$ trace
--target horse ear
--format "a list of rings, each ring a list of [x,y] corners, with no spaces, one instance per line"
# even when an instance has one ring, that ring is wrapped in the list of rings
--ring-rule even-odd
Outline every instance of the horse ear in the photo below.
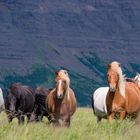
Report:
[[[118,63],[119,67],[121,67],[121,65],[122,64]]]
[[[55,71],[55,75],[57,76],[59,71],[57,71],[59,70]]]
[[[140,75],[137,71],[136,75]]]
[[[111,64],[108,64],[108,69],[112,68],[111,67]]]

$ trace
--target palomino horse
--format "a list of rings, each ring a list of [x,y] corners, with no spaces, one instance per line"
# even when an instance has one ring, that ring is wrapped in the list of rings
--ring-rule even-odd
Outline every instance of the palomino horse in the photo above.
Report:
[[[119,63],[115,61],[108,65],[108,77],[109,91],[107,95],[106,101],[108,113],[108,119],[111,124],[112,120],[113,119],[115,114],[119,114],[120,115],[120,119],[123,120],[128,113],[131,116],[135,115],[135,117],[137,116],[139,111],[140,111],[140,92],[138,87],[135,83],[131,82],[126,82],[124,76],[123,76],[121,68]]]
[[[106,120],[107,116],[107,111],[106,102],[106,98],[109,88],[110,87],[101,87],[97,89],[96,89],[93,94],[92,97],[92,105],[93,111],[95,115],[97,118],[97,122],[101,121],[102,118],[105,118]]]
[[[50,117],[50,124],[51,122],[53,126],[64,126],[68,127],[70,126],[71,116],[75,113],[76,109],[76,99],[73,91],[69,86],[70,81],[67,72],[63,70],[64,71],[60,70],[61,71],[56,72],[56,87],[51,91],[47,97],[46,102],[46,107]]]
[[[0,111],[1,113],[4,109],[5,108],[3,95],[2,89],[0,87]]]

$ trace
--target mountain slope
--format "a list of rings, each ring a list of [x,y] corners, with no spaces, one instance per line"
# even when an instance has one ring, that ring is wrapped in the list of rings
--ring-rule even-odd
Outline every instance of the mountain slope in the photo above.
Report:
[[[32,86],[43,85],[47,86],[48,79],[43,78],[43,72],[40,72],[41,68],[45,68],[46,74],[52,75],[48,76],[51,82],[49,82],[48,86],[53,86],[53,76],[55,69],[62,68],[68,69],[71,77],[72,86],[76,92],[79,105],[89,105],[92,92],[96,88],[100,86],[106,86],[107,84],[106,80],[107,64],[112,61],[116,60],[123,64],[122,65],[124,73],[129,77],[135,76],[136,72],[140,72],[140,66],[139,61],[140,51],[139,47],[140,43],[139,39],[140,37],[140,2],[137,0],[132,1],[130,0],[92,0],[73,0],[69,1],[63,0],[32,0],[28,1],[24,0],[0,0],[0,53],[1,87],[7,88],[12,82],[19,81],[32,85]],[[38,71],[41,76],[36,76]],[[6,77],[10,77],[8,82]],[[37,82],[36,78],[41,79]]]

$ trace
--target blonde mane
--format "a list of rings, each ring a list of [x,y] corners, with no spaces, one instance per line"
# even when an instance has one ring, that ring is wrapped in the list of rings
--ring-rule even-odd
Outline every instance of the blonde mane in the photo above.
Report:
[[[70,97],[69,96],[70,81],[70,79],[67,71],[65,70],[60,70],[57,72],[56,79],[56,80],[60,78],[66,80],[67,89],[66,90],[68,101]]]
[[[120,93],[125,99],[125,77],[122,73],[122,70],[119,63],[116,61],[115,61],[111,63],[111,69],[116,72],[118,73],[119,77],[119,81],[118,84]]]
[[[138,85],[139,88],[140,86],[140,74],[138,72],[137,74],[134,78],[134,82]]]

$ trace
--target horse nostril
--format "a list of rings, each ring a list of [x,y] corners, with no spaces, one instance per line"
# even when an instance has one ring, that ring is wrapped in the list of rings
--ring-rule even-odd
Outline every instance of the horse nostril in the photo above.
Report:
[[[111,91],[109,92],[115,92],[115,87],[111,86],[110,86],[109,90]]]
[[[64,98],[63,97],[63,94],[58,94],[57,98],[60,99]]]

